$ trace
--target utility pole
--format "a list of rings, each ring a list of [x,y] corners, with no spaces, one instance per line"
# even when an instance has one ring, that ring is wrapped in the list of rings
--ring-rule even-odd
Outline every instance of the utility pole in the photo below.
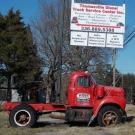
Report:
[[[112,60],[113,74],[113,87],[117,86],[116,85],[116,50],[117,49],[113,48],[113,53]]]
[[[133,98],[132,100],[133,94],[133,88],[131,84],[131,103],[133,103]]]
[[[123,73],[122,76],[122,88],[124,84],[123,79]]]
[[[63,40],[63,36],[64,22],[64,12],[65,0],[60,0],[60,4],[59,15],[59,47],[58,45],[59,49],[59,50],[58,54],[59,52],[58,56],[59,54],[58,59],[58,67],[57,82],[56,97],[56,102],[61,102],[62,100],[61,95],[62,91],[61,93],[62,89],[62,52]]]

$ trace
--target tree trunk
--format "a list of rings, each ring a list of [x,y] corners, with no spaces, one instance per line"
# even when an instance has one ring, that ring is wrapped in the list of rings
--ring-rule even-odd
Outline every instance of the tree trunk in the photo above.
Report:
[[[56,99],[58,95],[56,95],[57,91],[56,93],[55,87],[55,83],[54,81],[51,85],[51,102],[56,102]]]
[[[11,75],[8,75],[7,77],[8,81],[7,88],[7,101],[11,101],[11,92],[12,94],[11,87]]]

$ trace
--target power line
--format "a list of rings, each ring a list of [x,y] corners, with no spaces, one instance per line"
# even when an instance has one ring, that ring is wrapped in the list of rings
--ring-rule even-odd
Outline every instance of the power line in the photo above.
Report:
[[[135,36],[135,27],[133,30],[129,35],[124,42],[124,45],[127,45]]]
[[[125,38],[124,45],[127,45],[135,36],[135,28],[133,28],[133,29],[126,39]],[[124,5],[126,2],[126,0],[124,0]]]

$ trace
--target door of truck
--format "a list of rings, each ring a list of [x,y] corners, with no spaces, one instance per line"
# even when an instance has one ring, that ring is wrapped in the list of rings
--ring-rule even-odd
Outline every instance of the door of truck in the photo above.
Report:
[[[75,94],[74,92],[75,96],[74,94],[75,100],[75,105],[78,106],[88,107],[92,107],[93,103],[93,83],[91,79],[91,76],[85,75],[81,75],[83,76],[79,76],[76,80],[75,87]]]

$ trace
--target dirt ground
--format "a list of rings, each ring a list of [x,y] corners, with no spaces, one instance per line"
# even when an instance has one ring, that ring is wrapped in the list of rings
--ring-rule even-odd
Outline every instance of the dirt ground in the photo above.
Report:
[[[9,123],[7,118],[3,112],[0,113],[0,135],[135,135],[135,106],[131,105],[127,105],[126,109],[127,111],[128,119],[126,123],[124,124],[120,124],[114,127],[104,128],[102,128],[98,126],[90,127],[85,126],[87,125],[75,125],[71,127],[62,120],[56,120],[47,118],[43,116],[40,118],[38,122],[34,128],[14,128],[10,127]]]

